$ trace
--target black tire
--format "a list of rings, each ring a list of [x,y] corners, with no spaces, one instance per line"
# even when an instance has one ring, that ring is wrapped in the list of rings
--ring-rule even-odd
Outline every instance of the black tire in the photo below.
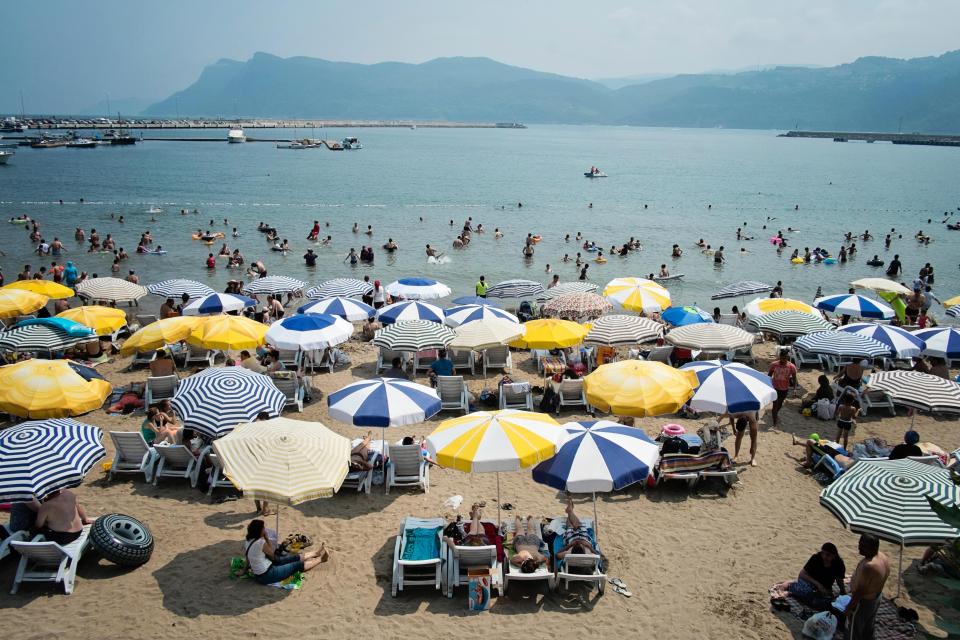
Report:
[[[152,534],[144,524],[132,517],[121,514],[108,514],[98,518],[91,527],[90,539],[92,544],[105,559],[121,566],[132,567],[143,565],[150,559],[154,546],[154,540]]]

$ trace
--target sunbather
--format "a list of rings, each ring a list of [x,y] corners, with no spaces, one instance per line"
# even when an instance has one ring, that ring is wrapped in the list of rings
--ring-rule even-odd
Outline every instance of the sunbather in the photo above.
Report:
[[[805,458],[801,465],[806,468],[812,468],[814,464],[813,458],[814,454],[823,455],[827,455],[834,459],[843,469],[847,469],[854,464],[855,460],[840,451],[840,445],[829,441],[823,440],[816,434],[811,434],[810,438],[804,441],[792,436],[794,446],[805,446]]]
[[[510,564],[519,568],[522,573],[533,573],[541,563],[546,562],[546,558],[539,551],[543,541],[540,535],[538,523],[534,521],[533,516],[528,516],[523,529],[521,529],[521,519],[518,515],[515,519],[515,536],[513,542],[515,552],[510,559]]]
[[[561,561],[568,553],[579,554],[599,554],[592,541],[589,530],[579,519],[574,512],[574,507],[572,499],[568,499],[566,510],[567,520],[566,526],[563,532],[563,546],[561,550],[557,552],[556,558]]]
[[[37,516],[34,525],[44,537],[46,541],[54,542],[61,545],[66,545],[78,539],[82,533],[83,526],[92,523],[93,519],[89,518],[76,496],[72,491],[65,489],[50,494],[40,503],[35,503],[37,510]]]
[[[277,556],[274,548],[268,539],[264,521],[256,518],[248,525],[244,547],[245,567],[238,571],[238,575],[244,575],[248,567],[252,572],[255,580],[261,584],[271,584],[282,581],[299,571],[308,571],[329,559],[329,553],[321,543],[319,550],[292,555]]]
[[[465,535],[461,545],[468,546],[486,546],[492,544],[488,538],[481,520],[485,503],[475,503],[471,510],[471,521],[469,525],[469,529],[465,530]]]
[[[351,450],[350,459],[350,469],[359,471],[372,469],[373,465],[369,461],[370,445],[372,437],[372,432],[368,432],[364,437],[361,442]]]

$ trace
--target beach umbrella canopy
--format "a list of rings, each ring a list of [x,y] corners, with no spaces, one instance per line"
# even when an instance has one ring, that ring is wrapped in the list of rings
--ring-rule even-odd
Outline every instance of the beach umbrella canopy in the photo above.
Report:
[[[960,329],[949,327],[937,327],[935,328],[922,329],[911,332],[915,336],[924,341],[925,345],[923,353],[925,355],[950,359],[960,359]]]
[[[320,299],[334,297],[339,297],[358,298],[373,291],[373,285],[360,279],[350,278],[336,278],[327,281],[318,286],[307,289],[305,296],[311,299]]]
[[[512,347],[530,349],[554,349],[570,347],[581,344],[589,331],[589,327],[567,320],[548,318],[529,321],[523,324],[524,332],[522,337],[510,343]]]
[[[243,492],[245,497],[283,504],[293,505],[319,498],[331,497],[340,487],[348,472],[351,447],[349,439],[335,433],[319,422],[306,422],[282,418],[241,424],[231,433],[213,442],[213,448],[222,463],[226,477]]]
[[[895,403],[921,410],[948,413],[960,413],[960,384],[940,377],[915,371],[892,370],[873,373],[867,382],[867,387],[888,394]]]
[[[30,291],[45,296],[50,299],[66,299],[75,295],[74,290],[68,287],[50,280],[36,279],[16,281],[4,286],[1,290],[23,290]]]
[[[466,305],[485,305],[499,308],[499,305],[495,302],[486,298],[478,296],[462,296],[451,300],[452,304],[461,306]]]
[[[70,320],[91,328],[98,335],[110,335],[127,325],[126,313],[121,309],[99,306],[81,306],[58,313],[56,317]]]
[[[156,350],[187,339],[194,330],[206,320],[196,316],[175,316],[155,321],[143,327],[137,331],[124,342],[121,348],[121,355],[129,355],[135,352],[146,352]]]
[[[515,323],[519,323],[519,319],[514,315],[508,312],[493,306],[473,304],[453,307],[444,310],[445,317],[444,323],[451,327],[456,327],[481,320],[494,319],[502,319]]]
[[[855,294],[839,294],[817,298],[814,303],[815,307],[822,310],[849,316],[862,318],[885,319],[893,318],[895,314],[894,310],[887,305],[876,300]]]
[[[618,314],[602,316],[593,322],[584,342],[590,344],[609,346],[630,346],[654,340],[663,336],[663,326],[653,320],[637,316]]]
[[[298,308],[298,314],[326,314],[336,316],[351,322],[363,321],[373,317],[376,312],[374,308],[355,299],[339,296],[335,296],[311,302]]]
[[[709,352],[726,352],[753,346],[756,336],[735,326],[710,323],[693,324],[673,329],[666,334],[666,342],[681,347]]]
[[[403,301],[382,307],[377,312],[377,319],[385,325],[406,321],[417,320],[424,320],[437,323],[444,323],[444,313],[442,309],[432,304],[416,301]]]
[[[883,293],[890,293],[908,295],[912,292],[906,287],[898,283],[888,279],[880,278],[862,278],[849,283],[856,288],[861,288]]]
[[[240,311],[247,307],[257,306],[256,299],[236,294],[211,292],[193,300],[182,309],[183,315],[213,315]]]
[[[662,312],[661,317],[664,321],[675,327],[681,327],[689,325],[704,323],[714,323],[713,319],[710,313],[698,307],[692,306],[685,306],[681,307],[669,307]]]
[[[700,384],[690,401],[691,407],[697,411],[717,413],[739,413],[751,411],[757,411],[773,402],[776,398],[776,392],[769,377],[765,374],[743,364],[719,360],[692,362],[682,366],[681,370],[694,371]]]
[[[409,278],[402,278],[389,284],[386,288],[386,292],[394,297],[401,297],[407,300],[428,300],[442,298],[450,295],[451,291],[448,286],[435,280],[428,278],[422,278],[413,277]]]
[[[101,277],[83,280],[74,287],[77,296],[89,301],[119,303],[132,303],[147,295],[147,289],[140,285],[116,277]]]
[[[254,420],[260,412],[266,412],[271,416],[279,416],[285,404],[285,396],[273,383],[269,377],[241,367],[208,368],[181,380],[172,400],[172,404],[181,418],[185,427],[193,428],[211,438],[218,438],[233,430],[238,424]]]
[[[909,332],[897,326],[868,323],[852,323],[838,328],[839,331],[852,333],[874,339],[887,346],[897,358],[909,358],[919,356],[925,347],[925,342]]]
[[[225,351],[237,351],[247,349],[253,349],[263,344],[268,327],[263,324],[242,316],[222,315],[208,317],[191,332],[187,339],[188,343],[208,349],[213,349]]]
[[[613,306],[608,300],[598,294],[585,292],[570,292],[555,297],[547,302],[542,308],[544,315],[572,318],[597,318],[611,310]]]
[[[752,319],[769,313],[781,311],[797,311],[821,318],[821,314],[811,306],[803,302],[788,298],[757,298],[750,302],[745,306],[744,310],[748,318]]]
[[[197,281],[186,279],[170,279],[147,285],[147,289],[150,294],[166,297],[182,298],[182,294],[187,294],[190,299],[203,298],[216,292],[210,287]]]
[[[500,282],[488,288],[487,292],[487,296],[491,298],[512,299],[532,298],[546,291],[541,283],[529,280],[521,279],[512,279]]]
[[[243,290],[248,293],[253,294],[264,294],[273,295],[302,290],[306,287],[306,283],[300,280],[287,276],[276,275],[257,279],[245,285]]]
[[[626,360],[602,365],[583,379],[588,402],[593,406],[615,415],[642,417],[659,415],[676,412],[691,396],[699,381],[694,372],[675,369],[663,363],[634,360]]]
[[[524,332],[523,326],[510,320],[498,318],[491,318],[460,325],[455,330],[455,337],[446,347],[456,350],[462,349],[480,351],[505,345],[521,337]]]
[[[80,485],[85,475],[105,453],[101,442],[103,433],[100,428],[70,419],[51,419],[24,422],[0,431],[0,502],[20,502],[35,499],[42,500],[55,491]]]
[[[0,367],[0,410],[19,417],[39,419],[77,416],[100,408],[113,389],[108,382],[99,378],[87,379],[74,369],[71,362],[66,360],[49,360],[36,358]]]
[[[627,426],[607,420],[571,422],[561,425],[566,434],[555,456],[538,464],[533,470],[533,480],[561,491],[575,493],[593,493],[619,490],[638,482],[644,482],[653,470],[659,457],[659,448],[642,429]]]
[[[775,334],[782,337],[787,336],[800,336],[815,332],[833,330],[834,326],[819,315],[812,315],[803,311],[786,310],[767,313],[750,319],[749,323],[757,327],[759,331]]]
[[[587,281],[573,281],[560,283],[547,289],[536,297],[537,302],[544,302],[569,293],[595,293],[600,289],[598,284]]]
[[[651,280],[635,277],[625,277],[612,280],[604,287],[603,294],[609,301],[619,308],[630,311],[647,313],[658,312],[671,306],[672,300],[669,291],[661,285]]]
[[[859,334],[834,330],[813,332],[798,338],[794,344],[795,347],[812,353],[840,356],[872,358],[891,354],[891,348],[876,340]]]
[[[760,294],[772,291],[773,286],[759,281],[741,281],[724,286],[715,294],[710,297],[714,300]]]
[[[946,315],[955,318],[960,317],[960,304],[958,304],[953,306],[946,310]]]
[[[392,324],[376,331],[372,343],[376,346],[395,351],[408,351],[415,352],[435,348],[442,348],[454,339],[455,335],[451,329],[441,324],[425,320],[411,320]]]
[[[44,307],[48,300],[47,296],[27,290],[2,288],[0,291],[0,318],[7,318],[30,314]]]
[[[354,328],[351,323],[340,317],[324,314],[298,314],[284,318],[270,326],[265,335],[266,342],[280,349],[310,351],[324,349],[337,345],[349,340]]]
[[[0,350],[24,352],[55,352],[88,340],[94,337],[92,329],[78,325],[88,332],[84,335],[78,335],[56,325],[42,324],[28,324],[0,332]]]
[[[399,378],[376,378],[350,384],[327,396],[330,417],[338,421],[360,427],[395,427],[420,423],[439,412],[441,405],[437,392],[429,387]]]
[[[943,301],[942,304],[945,307],[952,307],[960,305],[960,295],[958,295]]]

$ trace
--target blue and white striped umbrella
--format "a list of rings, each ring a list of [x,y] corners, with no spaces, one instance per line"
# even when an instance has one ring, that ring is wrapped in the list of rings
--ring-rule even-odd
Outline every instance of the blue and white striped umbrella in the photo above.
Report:
[[[339,296],[318,300],[299,307],[298,314],[327,314],[339,317],[351,322],[362,321],[374,316],[376,312],[374,308],[355,299]]]
[[[392,427],[416,424],[431,417],[440,411],[441,403],[437,392],[429,387],[399,378],[376,378],[351,384],[327,396],[330,416],[338,421],[361,427]]]
[[[823,310],[853,317],[879,319],[889,319],[894,317],[895,313],[893,309],[887,305],[876,300],[855,294],[839,294],[817,298],[814,303],[814,307]]]
[[[321,299],[333,297],[339,297],[358,298],[373,291],[373,284],[359,279],[351,278],[336,278],[326,281],[318,286],[307,289],[305,296],[311,299]]]
[[[325,349],[346,342],[353,333],[354,326],[345,319],[336,316],[325,314],[298,314],[286,317],[277,322],[273,323],[267,331],[265,337],[266,342],[280,349],[310,351]]]
[[[690,401],[691,407],[697,411],[717,413],[736,413],[757,411],[773,402],[776,398],[776,392],[768,376],[743,364],[719,360],[697,361],[686,364],[681,369],[694,371],[700,384]]]
[[[885,325],[870,323],[855,323],[839,327],[839,331],[852,333],[874,339],[889,347],[897,358],[912,358],[920,355],[925,347],[925,342],[916,336],[901,328],[891,325]]]
[[[960,303],[946,310],[946,315],[952,317],[956,318],[960,317]]]
[[[465,305],[444,309],[445,317],[444,323],[451,327],[457,327],[474,321],[494,318],[508,320],[519,324],[519,319],[514,315],[501,309],[484,305]]]
[[[101,443],[102,433],[101,428],[69,419],[50,419],[39,421],[27,421],[0,431],[0,502],[13,502],[28,501],[34,498],[41,500],[54,491],[80,485],[85,475],[95,463],[103,457],[105,452]]]
[[[710,297],[713,300],[759,294],[771,291],[774,287],[763,282],[753,281],[742,281],[724,286],[715,294]]]
[[[253,281],[244,286],[244,291],[251,294],[264,294],[273,295],[302,290],[306,287],[306,283],[300,280],[286,276],[268,276]]]
[[[643,430],[606,420],[596,421],[570,422],[562,425],[567,434],[555,456],[540,463],[533,469],[533,480],[559,490],[580,493],[608,492],[621,489],[638,482],[645,481],[653,469],[659,456],[659,449]]]
[[[425,320],[442,324],[444,320],[443,310],[433,304],[415,301],[406,301],[396,303],[383,307],[377,311],[377,319],[385,325],[412,320]]]
[[[240,311],[246,307],[255,306],[256,302],[254,299],[244,296],[236,294],[222,293],[212,293],[204,297],[194,300],[184,307],[182,311],[183,315],[213,315],[230,312]]]
[[[172,401],[173,406],[181,417],[185,427],[193,428],[211,438],[218,438],[230,432],[239,424],[253,421],[260,412],[266,412],[272,417],[279,416],[285,404],[285,396],[273,383],[269,377],[241,367],[208,368],[181,381]]]
[[[451,289],[446,285],[430,278],[422,278],[412,277],[410,278],[402,278],[389,284],[385,289],[387,293],[394,297],[400,297],[406,300],[428,300],[442,298],[450,295]]]
[[[872,358],[892,354],[892,348],[872,338],[853,333],[838,331],[817,331],[801,337],[794,343],[796,348],[813,353],[837,356],[861,357]]]
[[[960,359],[960,329],[949,327],[938,327],[936,328],[923,329],[912,332],[913,335],[924,341],[926,346],[924,351],[924,355],[932,356],[950,359]]]
[[[512,279],[500,282],[490,287],[487,291],[488,297],[493,298],[519,299],[536,297],[536,296],[545,292],[545,289],[541,283],[529,280],[521,279]]]
[[[181,298],[185,292],[190,299],[202,298],[216,292],[210,287],[197,281],[186,279],[169,279],[153,284],[147,285],[147,289],[150,294],[167,297]]]
[[[666,309],[661,313],[661,317],[664,321],[676,327],[686,326],[692,324],[713,322],[712,316],[707,311],[694,306],[684,306],[682,307],[670,307]]]
[[[475,296],[462,296],[454,299],[450,302],[455,305],[485,305],[499,308],[499,305],[495,302],[486,298]]]

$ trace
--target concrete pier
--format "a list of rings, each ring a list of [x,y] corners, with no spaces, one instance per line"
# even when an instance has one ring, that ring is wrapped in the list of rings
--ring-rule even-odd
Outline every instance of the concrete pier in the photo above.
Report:
[[[831,131],[788,131],[778,137],[823,138],[831,139],[837,142],[860,141],[871,143],[880,141],[908,145],[949,146],[960,147],[960,135],[934,134],[906,133],[856,132]]]

